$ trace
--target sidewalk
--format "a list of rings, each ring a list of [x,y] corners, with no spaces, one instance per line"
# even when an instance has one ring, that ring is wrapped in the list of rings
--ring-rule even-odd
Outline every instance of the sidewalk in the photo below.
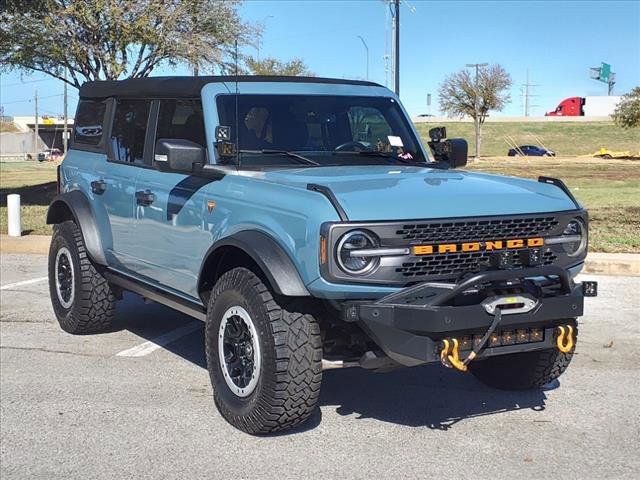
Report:
[[[38,254],[48,254],[51,236],[45,235],[26,235],[19,237],[13,237],[3,234],[0,237],[0,253],[7,253]]]
[[[633,276],[640,276],[640,254],[628,253],[589,253],[585,265],[584,273],[610,275]]]
[[[636,276],[640,276],[640,254],[628,253],[589,253],[587,259],[583,273],[607,275]],[[0,235],[0,252],[5,253],[42,254],[48,254],[51,237],[43,235],[31,235],[20,237],[10,237],[7,235]]]

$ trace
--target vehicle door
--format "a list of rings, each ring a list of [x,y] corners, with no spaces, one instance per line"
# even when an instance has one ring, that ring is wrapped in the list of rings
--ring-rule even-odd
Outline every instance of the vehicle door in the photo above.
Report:
[[[193,296],[197,295],[197,280],[202,260],[211,242],[209,234],[203,231],[202,222],[206,200],[205,190],[213,180],[194,175],[159,170],[153,168],[142,171],[136,181],[135,232],[144,242],[144,247],[137,250],[141,274],[162,285]],[[152,115],[156,120],[156,128],[148,143],[153,149],[158,139],[180,139],[192,141],[207,149],[201,101],[197,99],[168,99],[154,102]]]
[[[133,222],[136,178],[148,165],[145,161],[145,141],[151,104],[150,100],[132,99],[118,99],[115,103],[112,123],[107,141],[107,161],[96,165],[97,179],[92,185],[96,201],[100,203],[106,211],[111,230],[112,241],[106,245],[107,262],[114,268],[127,272],[136,271],[136,251],[140,242],[133,228]]]

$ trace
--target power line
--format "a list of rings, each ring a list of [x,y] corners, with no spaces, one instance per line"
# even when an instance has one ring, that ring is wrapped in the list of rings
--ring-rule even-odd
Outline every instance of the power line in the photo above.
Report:
[[[49,77],[43,77],[45,78],[30,80],[25,80],[20,82],[16,82],[11,84],[7,84],[1,85],[0,86],[4,88],[5,87],[17,86],[22,85],[26,83],[36,83],[49,80],[56,80],[55,78]]]
[[[33,102],[33,99],[21,99],[23,100],[18,100],[7,102],[2,102],[2,105],[6,105],[18,103],[29,103]],[[49,98],[60,97],[64,95],[65,94],[55,94],[57,95],[42,96],[38,98],[40,99],[44,99]]]

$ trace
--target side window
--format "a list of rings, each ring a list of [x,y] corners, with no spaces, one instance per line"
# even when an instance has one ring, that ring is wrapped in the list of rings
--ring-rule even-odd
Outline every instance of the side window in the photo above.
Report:
[[[114,161],[129,163],[143,163],[143,156],[147,124],[149,116],[150,102],[145,100],[119,100],[117,101],[110,141],[114,157]]]
[[[206,148],[206,139],[201,101],[193,99],[186,99],[184,100],[162,100],[160,104],[156,134],[156,141],[161,138],[174,139],[183,139],[192,141]]]
[[[74,130],[74,143],[93,146],[97,146],[102,139],[103,133],[103,126],[106,109],[106,101],[84,100],[80,100],[75,117]]]

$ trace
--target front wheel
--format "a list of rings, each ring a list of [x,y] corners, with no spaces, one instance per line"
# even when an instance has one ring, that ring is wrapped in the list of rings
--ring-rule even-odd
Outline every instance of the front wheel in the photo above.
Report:
[[[484,360],[474,361],[469,364],[469,369],[474,376],[483,383],[491,387],[504,390],[525,390],[539,388],[559,377],[569,366],[575,350],[575,341],[578,332],[575,323],[571,323],[574,329],[574,347],[567,353],[563,353],[555,348],[537,351],[517,353],[490,357]]]
[[[88,256],[81,231],[73,221],[66,221],[55,226],[49,253],[48,271],[50,295],[54,312],[62,329],[71,334],[88,334],[109,331],[112,327],[116,300],[112,287],[97,269]]]
[[[314,317],[308,314],[290,311],[277,303],[264,283],[250,269],[236,268],[221,276],[214,287],[208,305],[205,337],[207,364],[214,392],[214,400],[222,416],[235,427],[251,434],[262,434],[289,429],[303,422],[313,413],[319,398],[321,379],[322,346],[319,327]]]

